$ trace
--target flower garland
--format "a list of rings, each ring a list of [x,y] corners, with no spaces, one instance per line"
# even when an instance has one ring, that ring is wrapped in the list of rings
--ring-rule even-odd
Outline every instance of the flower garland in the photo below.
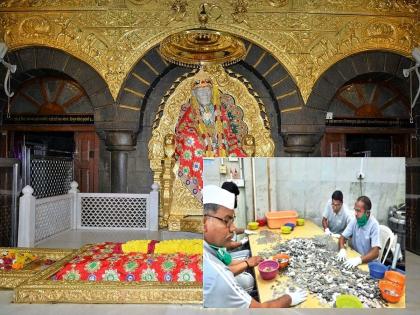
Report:
[[[33,261],[37,259],[38,257],[32,254],[28,253],[22,253],[11,250],[7,251],[5,251],[1,252],[0,257],[0,270],[12,270],[10,269],[17,270],[22,269],[24,266]]]
[[[192,239],[190,240],[168,240],[156,242],[153,253],[156,254],[178,254],[180,253],[188,255],[202,254],[203,250],[203,239]],[[149,243],[154,241],[146,240],[133,240],[122,244],[121,248],[124,253],[134,252],[148,254]]]
[[[124,253],[132,252],[147,253],[148,251],[148,247],[150,240],[132,240],[122,244],[121,248]]]
[[[202,254],[203,250],[203,239],[192,239],[190,240],[168,240],[162,241],[156,244],[154,252],[156,254],[175,254],[180,253],[188,255]]]

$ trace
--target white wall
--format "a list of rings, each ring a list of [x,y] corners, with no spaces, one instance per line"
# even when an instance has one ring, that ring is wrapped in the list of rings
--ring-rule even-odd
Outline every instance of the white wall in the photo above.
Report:
[[[363,194],[369,197],[372,202],[372,211],[374,215],[382,224],[386,224],[387,220],[388,208],[393,205],[405,202],[405,158],[364,158],[362,171],[365,177],[361,182],[356,179],[361,167],[361,158],[255,158],[256,208],[254,204],[251,159],[247,158],[243,162],[243,174],[245,181],[245,187],[240,188],[240,195],[237,226],[245,226],[247,222],[254,219],[254,209],[257,217],[263,216],[271,203],[271,210],[298,210],[300,217],[311,218],[320,224],[322,209],[334,190],[342,190],[344,197],[344,201],[351,210],[357,197]],[[210,162],[206,162],[203,175],[205,184],[211,183],[220,185],[227,178],[219,173],[220,159],[215,159]],[[228,168],[239,166],[239,162],[226,162]]]

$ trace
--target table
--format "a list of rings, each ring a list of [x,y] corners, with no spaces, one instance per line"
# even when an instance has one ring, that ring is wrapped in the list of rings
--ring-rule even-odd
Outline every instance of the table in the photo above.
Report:
[[[275,233],[281,234],[281,236],[282,240],[280,242],[294,238],[310,238],[319,235],[324,235],[323,229],[311,221],[306,219],[305,220],[305,226],[296,226],[293,232],[289,234],[282,234],[281,233],[280,229],[270,229],[267,227],[262,227],[255,231],[258,233],[263,230],[269,230]],[[257,287],[261,303],[268,301],[273,300],[273,294],[275,294],[275,289],[273,289],[273,284],[279,282],[281,286],[284,282],[284,287],[287,287],[286,282],[291,280],[280,272],[273,280],[263,280],[260,275],[257,266],[254,269]],[[322,304],[315,294],[309,294],[307,300],[296,307],[307,308],[329,308],[328,304]],[[256,241],[259,235],[250,235],[249,238],[250,247],[252,255],[266,251],[269,251],[270,244],[258,244]],[[390,308],[405,308],[405,294],[397,304],[389,304]],[[347,247],[347,257],[351,258],[359,255],[357,252]],[[363,264],[359,266],[360,270],[368,271],[368,264]],[[277,295],[281,296],[282,294]]]

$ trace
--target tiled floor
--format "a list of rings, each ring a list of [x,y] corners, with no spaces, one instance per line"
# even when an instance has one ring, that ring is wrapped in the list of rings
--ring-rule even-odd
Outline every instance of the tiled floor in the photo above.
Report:
[[[393,314],[404,315],[419,314],[420,302],[420,257],[409,252],[408,251],[406,264],[407,266],[406,309],[384,309],[364,310],[360,312],[334,309],[325,309],[321,311],[316,309],[279,309],[274,312],[267,312],[267,310],[246,310],[224,309],[203,309],[198,306],[186,305],[99,305],[90,304],[88,305],[72,304],[16,304],[10,303],[13,295],[13,291],[0,291],[0,315],[18,315],[22,314],[47,315],[71,315],[75,314],[104,315],[113,314],[136,315],[148,313],[155,314],[215,314],[260,314],[319,314],[354,314],[358,313],[371,314]],[[107,232],[100,232],[89,230],[64,232],[39,244],[37,247],[79,248],[85,244],[106,241],[124,241],[134,239],[163,239],[186,238],[201,238],[201,234],[185,233],[177,233],[164,231],[160,232],[123,232],[119,231]]]

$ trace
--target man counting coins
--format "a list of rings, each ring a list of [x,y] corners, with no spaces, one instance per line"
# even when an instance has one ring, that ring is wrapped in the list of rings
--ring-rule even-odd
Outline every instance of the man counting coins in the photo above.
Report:
[[[208,185],[203,188],[204,220],[204,237],[203,268],[204,278],[203,283],[204,303],[204,307],[231,308],[259,308],[270,307],[277,308],[294,306],[306,300],[307,296],[307,292],[303,290],[299,289],[284,295],[274,300],[262,303],[258,302],[247,293],[238,283],[234,276],[233,272],[229,269],[232,259],[226,248],[226,244],[231,240],[235,226],[234,222],[235,216],[234,210],[235,195],[217,186],[212,185]]]

